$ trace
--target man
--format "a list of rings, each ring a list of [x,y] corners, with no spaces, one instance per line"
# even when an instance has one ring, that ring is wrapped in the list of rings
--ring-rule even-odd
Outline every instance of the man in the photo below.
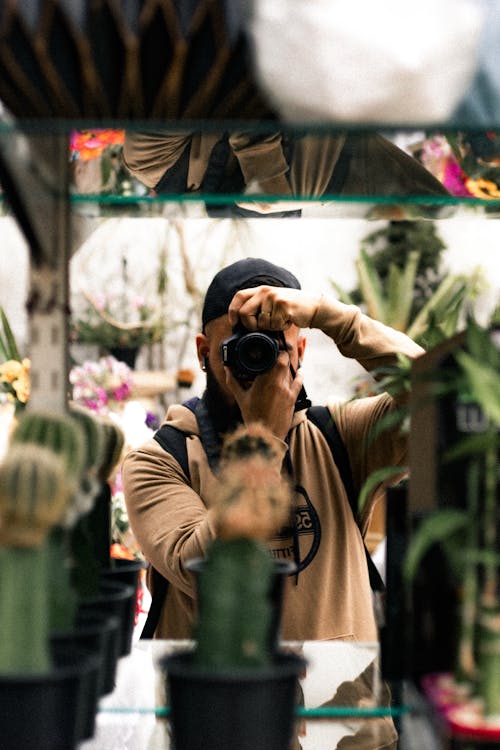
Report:
[[[242,423],[261,422],[273,433],[279,452],[283,477],[292,478],[295,488],[293,522],[268,543],[273,557],[297,562],[297,572],[287,579],[281,635],[288,640],[339,639],[375,641],[377,636],[363,539],[350,507],[346,490],[327,442],[318,427],[308,419],[300,364],[307,344],[301,329],[317,328],[331,338],[344,356],[355,358],[368,370],[392,361],[398,352],[416,358],[424,351],[405,335],[368,318],[357,308],[326,297],[308,294],[292,273],[263,259],[244,259],[217,272],[206,293],[202,316],[203,330],[196,338],[198,359],[207,376],[207,388],[200,402],[170,406],[165,423],[186,435],[189,479],[177,459],[154,439],[126,456],[123,466],[124,491],[132,530],[148,561],[170,582],[155,634],[163,638],[190,638],[193,619],[195,587],[193,578],[186,568],[186,561],[203,555],[208,543],[216,535],[211,506],[217,490],[217,457],[223,435]],[[385,394],[331,407],[331,412],[348,453],[354,487],[359,490],[367,476],[382,466],[405,463],[406,440],[395,431],[386,431],[374,441],[369,440],[373,425],[395,406],[391,397]],[[222,360],[221,347],[239,323],[251,332],[283,332],[274,366],[253,378],[237,376]],[[369,517],[369,503],[364,516]]]

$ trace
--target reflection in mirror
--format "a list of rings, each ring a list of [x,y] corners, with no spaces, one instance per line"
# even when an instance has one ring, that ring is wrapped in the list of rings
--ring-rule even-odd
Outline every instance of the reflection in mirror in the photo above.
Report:
[[[459,205],[483,206],[487,215],[497,215],[500,192],[498,188],[500,142],[495,132],[453,132],[395,131],[382,134],[376,133],[317,132],[253,130],[230,133],[138,130],[113,130],[97,129],[71,132],[71,158],[73,162],[73,201],[82,203],[99,194],[100,206],[127,204],[130,210],[141,211],[141,203],[160,214],[166,202],[199,203],[198,215],[217,217],[242,217],[357,216],[392,219],[443,218],[456,212]]]

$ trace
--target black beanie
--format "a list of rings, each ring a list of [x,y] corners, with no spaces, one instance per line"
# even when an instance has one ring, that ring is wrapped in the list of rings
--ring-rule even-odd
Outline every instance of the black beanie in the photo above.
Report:
[[[203,329],[207,323],[227,313],[231,300],[236,292],[249,286],[257,286],[259,283],[297,289],[301,288],[300,282],[291,272],[266,260],[257,258],[247,258],[235,262],[219,271],[215,276],[210,284],[206,293],[202,315]]]

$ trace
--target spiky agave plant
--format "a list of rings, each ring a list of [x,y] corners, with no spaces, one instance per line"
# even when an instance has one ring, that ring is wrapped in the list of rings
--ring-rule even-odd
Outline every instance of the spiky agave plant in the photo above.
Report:
[[[461,597],[458,650],[455,671],[457,681],[471,683],[484,702],[486,715],[498,715],[500,708],[500,674],[498,657],[500,653],[499,540],[498,496],[500,480],[498,457],[500,449],[500,392],[498,386],[500,370],[500,349],[498,332],[483,329],[470,318],[467,326],[465,350],[459,349],[454,356],[458,367],[444,384],[436,383],[440,390],[454,394],[457,400],[481,411],[483,430],[467,434],[449,448],[441,459],[444,464],[459,461],[466,463],[464,507],[444,507],[422,521],[411,541],[402,571],[408,583],[413,581],[423,556],[433,544],[442,543],[461,581]],[[441,371],[438,377],[443,378],[446,373]]]
[[[74,488],[68,480],[63,460],[46,447],[31,445],[11,445],[0,467],[0,632],[0,674],[44,673],[50,668],[49,648],[50,610],[49,587],[50,575],[47,538],[54,526],[60,523],[67,509]]]
[[[217,499],[213,512],[218,535],[209,548],[198,582],[198,605],[199,615],[195,631],[197,646],[194,657],[196,664],[211,668],[266,665],[271,659],[269,632],[272,618],[272,607],[269,594],[275,567],[265,542],[290,518],[290,488],[280,475],[281,458],[275,448],[271,434],[260,425],[251,425],[240,429],[228,438],[223,448]]]

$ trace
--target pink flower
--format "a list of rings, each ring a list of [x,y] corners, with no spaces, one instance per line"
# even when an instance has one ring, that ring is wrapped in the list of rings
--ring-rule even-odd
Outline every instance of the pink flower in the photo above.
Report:
[[[112,391],[114,400],[121,401],[126,400],[126,399],[130,394],[130,388],[128,383],[123,383]]]
[[[445,166],[443,178],[443,184],[453,196],[461,197],[472,196],[465,184],[466,177],[459,165],[455,160],[449,159]]]
[[[104,405],[106,405],[107,404],[109,400],[108,395],[105,389],[101,387],[97,387],[96,389],[96,393],[100,402]]]

